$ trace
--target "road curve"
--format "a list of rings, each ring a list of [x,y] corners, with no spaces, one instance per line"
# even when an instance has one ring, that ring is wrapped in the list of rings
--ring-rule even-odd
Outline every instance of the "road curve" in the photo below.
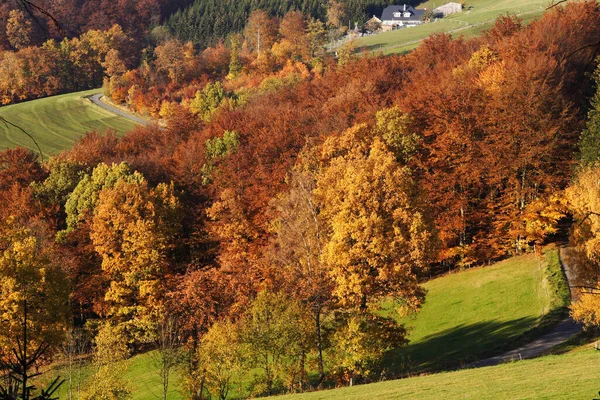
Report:
[[[538,357],[546,353],[555,346],[564,342],[582,331],[582,326],[577,324],[570,316],[562,321],[549,332],[539,337],[533,341],[519,348],[509,351],[497,356],[485,359],[469,364],[466,368],[473,368],[496,365],[501,363],[518,360]],[[563,245],[559,252],[562,267],[568,282],[571,294],[573,298],[574,272],[567,261],[565,257],[567,250]]]
[[[108,105],[100,99],[104,96],[100,93],[94,94],[86,97],[94,104],[106,110],[123,117],[131,120],[137,123],[144,125],[151,125],[150,122],[123,111],[115,107]]]

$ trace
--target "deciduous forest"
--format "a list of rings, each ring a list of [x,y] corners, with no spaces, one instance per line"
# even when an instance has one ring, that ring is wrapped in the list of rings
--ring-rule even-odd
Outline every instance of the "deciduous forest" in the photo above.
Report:
[[[81,399],[127,399],[127,383],[122,381],[119,361],[149,350],[158,350],[167,386],[170,368],[181,368],[185,397],[195,399],[267,395],[378,380],[385,351],[406,344],[406,329],[392,316],[382,316],[382,303],[392,302],[396,316],[417,312],[426,297],[422,282],[445,271],[484,265],[511,255],[535,251],[558,232],[559,222],[574,220],[572,240],[590,291],[573,305],[573,316],[591,325],[599,325],[598,282],[600,111],[598,55],[600,32],[600,8],[595,1],[574,2],[549,9],[543,17],[528,24],[511,15],[501,16],[491,30],[473,39],[434,34],[408,55],[389,56],[355,53],[351,42],[332,55],[324,47],[350,20],[362,20],[390,2],[332,1],[324,8],[322,2],[104,1],[47,1],[48,17],[5,2],[0,10],[0,101],[5,104],[102,86],[110,101],[161,121],[118,137],[112,132],[90,132],[72,148],[46,160],[21,147],[0,152],[0,273],[1,347],[10,350],[21,329],[23,300],[29,302],[31,342],[49,344],[48,361],[84,333],[92,339],[94,375],[81,391]]]

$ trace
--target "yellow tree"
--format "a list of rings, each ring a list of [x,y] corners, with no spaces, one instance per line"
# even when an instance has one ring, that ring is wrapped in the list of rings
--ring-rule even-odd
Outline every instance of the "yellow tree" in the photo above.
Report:
[[[174,194],[173,185],[160,184],[154,189],[150,188],[145,180],[138,182],[131,182],[121,178],[114,186],[102,190],[99,195],[92,222],[90,236],[96,251],[102,258],[102,269],[111,283],[104,297],[110,306],[108,317],[117,325],[122,325],[131,339],[139,343],[151,340],[154,314],[161,309],[166,280],[164,276],[168,273],[167,255],[178,228],[178,201]]]
[[[28,309],[28,336],[35,345],[45,342],[53,346],[58,345],[63,340],[68,320],[69,283],[65,272],[54,260],[52,253],[52,243],[43,239],[43,232],[38,232],[28,228],[17,226],[10,217],[8,220],[0,222],[0,321],[0,349],[8,349],[13,347],[15,337],[20,336],[23,326],[23,307],[26,300]]]
[[[318,181],[317,194],[320,198],[322,210],[321,214],[326,222],[329,238],[324,247],[322,259],[335,283],[334,293],[343,305],[357,307],[363,312],[387,295],[393,297],[410,309],[415,309],[425,294],[418,283],[418,275],[426,269],[431,258],[435,241],[418,192],[410,171],[398,163],[395,156],[373,129],[366,125],[358,125],[337,136],[331,137],[324,143],[323,150],[325,165]]]
[[[573,317],[588,326],[600,326],[600,165],[593,164],[583,168],[579,172],[573,184],[567,189],[566,194],[569,208],[575,220],[571,237],[571,243],[574,255],[572,264],[576,271],[577,284],[581,287],[582,293],[572,306],[572,313]]]
[[[19,49],[23,48],[29,45],[32,31],[32,23],[26,18],[24,13],[20,10],[11,10],[9,13],[9,17],[6,24],[6,35],[9,42],[14,48]]]
[[[198,367],[206,380],[206,385],[211,393],[220,400],[225,400],[233,387],[241,384],[244,359],[244,351],[240,336],[240,327],[229,321],[215,323],[203,337],[197,351],[198,355],[199,363]]]

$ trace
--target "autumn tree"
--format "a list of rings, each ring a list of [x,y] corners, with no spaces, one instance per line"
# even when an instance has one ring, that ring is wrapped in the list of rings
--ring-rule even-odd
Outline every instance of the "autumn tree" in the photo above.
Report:
[[[324,362],[325,336],[324,319],[333,307],[332,296],[333,282],[322,262],[323,248],[327,239],[324,223],[320,214],[321,204],[315,193],[320,166],[315,148],[308,148],[302,153],[288,178],[290,190],[275,199],[274,203],[278,216],[273,225],[276,236],[273,253],[274,261],[281,269],[283,285],[312,312],[313,316],[316,348],[318,359],[319,385],[325,380]]]
[[[594,78],[596,85],[596,92],[591,102],[591,109],[588,113],[588,117],[586,125],[586,129],[582,132],[579,145],[580,149],[580,159],[583,164],[592,164],[600,161],[600,68],[597,68],[594,74]]]
[[[153,320],[163,303],[166,287],[165,276],[168,272],[167,255],[179,226],[178,212],[179,204],[172,185],[160,184],[153,190],[143,178],[135,183],[120,178],[112,187],[102,189],[98,195],[98,202],[95,208],[91,225],[90,237],[96,251],[102,257],[102,270],[110,282],[110,287],[104,296],[109,305],[108,317],[117,326],[124,329],[129,339],[139,343],[149,342],[153,334]]]
[[[345,9],[344,5],[341,1],[335,0],[329,0],[327,3],[327,24],[332,27],[337,29],[344,25],[345,21]]]
[[[281,43],[288,43],[290,50],[290,59],[297,59],[308,58],[309,48],[309,44],[307,34],[307,25],[305,17],[300,11],[291,11],[285,15],[280,24],[279,28],[279,32],[281,39]]]
[[[229,321],[216,322],[203,337],[197,351],[199,361],[198,366],[200,374],[202,374],[206,380],[206,386],[211,394],[221,400],[227,399],[232,389],[239,385],[242,379],[245,359],[244,345],[240,336],[240,327]]]
[[[600,275],[598,266],[600,265],[600,169],[597,164],[584,166],[578,173],[575,180],[566,192],[569,208],[575,220],[572,230],[571,239],[573,265],[577,268],[576,276],[577,284],[581,289],[581,294],[572,306],[572,314],[574,318],[588,326],[600,326]]]
[[[356,307],[365,312],[370,305],[385,297],[394,297],[410,309],[415,309],[424,295],[418,283],[418,276],[426,270],[433,255],[434,236],[411,172],[401,166],[381,138],[373,134],[373,129],[366,125],[357,125],[340,135],[329,138],[323,145],[323,156],[327,162],[318,181],[317,193],[322,199],[322,214],[327,225],[329,239],[324,247],[322,259],[335,283],[334,294],[344,305]]]
[[[7,218],[0,223],[0,310],[4,320],[0,328],[0,348],[7,349],[12,347],[12,342],[23,330],[22,321],[24,303],[27,302],[29,310],[27,322],[28,336],[32,348],[44,342],[54,347],[63,341],[69,315],[68,301],[69,295],[69,284],[66,274],[54,253],[54,247],[47,232],[40,225],[27,227],[16,224],[14,218]]]
[[[244,36],[247,47],[258,55],[263,51],[270,49],[277,39],[277,30],[278,32],[277,22],[273,19],[263,10],[260,9],[252,12],[244,30]]]
[[[32,24],[30,20],[26,18],[25,14],[20,10],[10,10],[9,17],[6,26],[6,34],[9,42],[14,48],[19,49],[23,48],[29,45],[32,32]]]
[[[170,81],[174,83],[179,83],[184,79],[187,72],[191,70],[191,66],[195,57],[192,43],[190,42],[183,44],[176,40],[170,40],[158,46],[155,49],[156,58],[154,63],[158,72],[162,72],[166,74]]]

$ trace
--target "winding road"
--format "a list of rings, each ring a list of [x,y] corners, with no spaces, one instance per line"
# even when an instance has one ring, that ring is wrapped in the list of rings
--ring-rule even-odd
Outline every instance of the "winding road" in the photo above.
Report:
[[[582,331],[582,326],[578,324],[570,317],[563,320],[549,332],[539,337],[533,341],[519,348],[509,351],[497,356],[485,359],[469,364],[467,368],[473,368],[496,365],[501,363],[518,360],[538,357],[546,353],[555,346],[564,342]],[[569,285],[571,296],[573,298],[574,272],[566,261],[566,254],[567,250],[563,245],[560,249],[560,256],[561,264]]]
[[[123,111],[118,108],[112,106],[107,104],[101,100],[104,96],[100,93],[94,94],[87,97],[92,103],[113,113],[143,125],[151,125],[151,122],[145,120]]]

